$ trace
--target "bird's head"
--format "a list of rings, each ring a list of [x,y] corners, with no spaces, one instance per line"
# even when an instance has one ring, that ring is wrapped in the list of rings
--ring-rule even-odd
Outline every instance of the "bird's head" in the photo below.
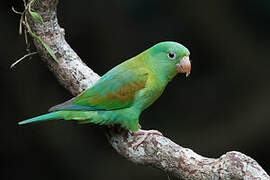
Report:
[[[178,73],[185,73],[187,77],[190,73],[191,69],[191,64],[189,58],[190,53],[188,49],[182,45],[176,42],[166,41],[168,42],[162,42],[157,44],[149,49],[149,60],[150,64],[152,64],[153,69],[159,73],[166,74],[169,78],[170,79]]]

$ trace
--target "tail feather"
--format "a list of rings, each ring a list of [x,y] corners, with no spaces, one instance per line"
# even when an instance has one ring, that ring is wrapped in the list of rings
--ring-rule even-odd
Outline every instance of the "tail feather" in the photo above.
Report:
[[[82,124],[91,123],[93,123],[103,125],[109,124],[109,121],[105,121],[107,120],[103,118],[103,116],[94,111],[57,111],[53,112],[39,116],[29,119],[22,121],[17,124],[21,125],[36,122],[51,120],[60,120],[58,119],[67,120],[75,120]]]
[[[30,123],[42,121],[51,120],[56,119],[54,120],[59,119],[61,119],[57,113],[55,112],[51,112],[53,113],[50,113],[39,116],[29,119],[19,122],[18,124],[21,125]]]
[[[31,123],[44,121],[51,120],[61,120],[59,119],[66,120],[74,120],[81,124],[93,123],[101,125],[107,125],[113,123],[119,123],[119,121],[115,118],[119,116],[115,116],[117,115],[112,112],[108,111],[98,111],[100,112],[94,111],[57,111],[39,116],[29,119],[22,121],[17,124],[21,125]]]

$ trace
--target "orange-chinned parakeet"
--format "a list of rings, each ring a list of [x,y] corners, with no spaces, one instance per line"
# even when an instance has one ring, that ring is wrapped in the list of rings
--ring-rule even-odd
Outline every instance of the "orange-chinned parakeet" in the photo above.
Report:
[[[50,113],[19,122],[19,124],[25,124],[40,121],[61,119],[66,120],[75,120],[84,123],[94,123],[102,125],[119,124],[123,127],[134,132],[138,130],[139,122],[139,117],[142,111],[148,107],[161,95],[169,81],[171,81],[177,73],[185,73],[189,75],[191,68],[189,57],[190,53],[187,48],[180,44],[175,42],[161,42],[150,48],[138,55],[120,64],[109,71],[104,75],[91,87],[87,89],[77,96],[59,105],[55,106],[50,109]]]

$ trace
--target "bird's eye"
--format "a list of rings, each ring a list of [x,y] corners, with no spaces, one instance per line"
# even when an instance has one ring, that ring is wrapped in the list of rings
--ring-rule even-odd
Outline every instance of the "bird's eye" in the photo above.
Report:
[[[170,52],[169,51],[168,56],[170,59],[175,59],[176,58],[176,54],[174,52]]]

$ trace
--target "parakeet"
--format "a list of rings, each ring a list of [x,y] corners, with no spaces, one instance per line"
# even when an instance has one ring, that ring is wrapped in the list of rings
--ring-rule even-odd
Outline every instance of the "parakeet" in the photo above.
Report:
[[[91,87],[87,89],[77,96],[61,104],[55,106],[49,109],[50,113],[43,115],[19,122],[20,125],[35,122],[41,121],[62,119],[65,120],[75,120],[81,123],[94,123],[102,125],[119,124],[123,127],[134,132],[138,131],[139,121],[139,117],[142,111],[148,107],[161,95],[169,81],[171,81],[177,73],[186,73],[186,77],[190,74],[191,68],[191,64],[189,58],[190,53],[188,49],[182,45],[176,42],[166,41],[168,42],[161,42],[148,49],[136,56],[116,66],[105,74]]]

